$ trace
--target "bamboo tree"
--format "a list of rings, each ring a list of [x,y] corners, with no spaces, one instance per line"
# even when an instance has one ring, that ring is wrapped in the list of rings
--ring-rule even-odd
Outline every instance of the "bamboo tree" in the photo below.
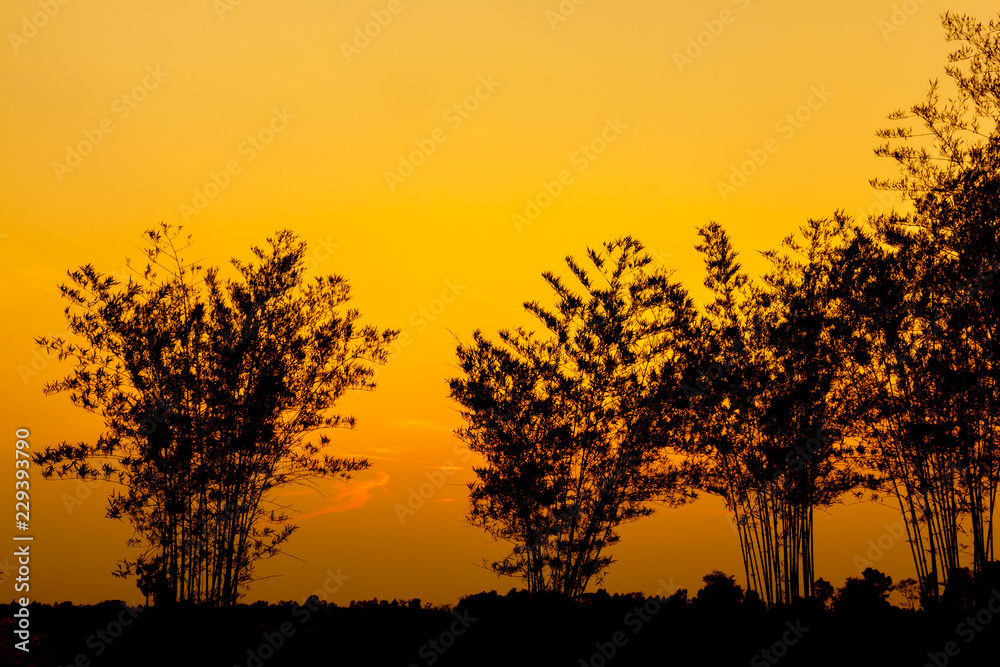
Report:
[[[942,18],[947,40],[963,42],[945,67],[954,92],[943,100],[940,83],[933,81],[926,101],[889,116],[900,124],[878,134],[887,141],[876,153],[894,160],[901,170],[898,178],[872,181],[876,187],[898,190],[912,205],[911,212],[874,217],[844,258],[845,284],[853,282],[851,307],[859,329],[852,342],[856,348],[854,401],[863,420],[872,458],[884,477],[886,490],[895,496],[906,523],[925,608],[937,604],[944,586],[966,581],[960,570],[967,564],[977,576],[994,557],[994,514],[1000,466],[997,450],[997,324],[995,279],[997,248],[997,197],[1000,187],[998,76],[1000,72],[1000,49],[995,36],[1000,24],[993,20],[985,26],[971,17],[945,13]],[[971,534],[971,555],[961,546]]]
[[[785,240],[785,253],[765,252],[773,267],[761,285],[752,284],[741,268],[726,232],[715,222],[699,229],[707,270],[706,285],[714,295],[703,318],[704,339],[703,366],[691,370],[686,391],[704,424],[692,439],[690,449],[705,471],[702,489],[722,496],[735,516],[748,586],[771,606],[814,594],[815,570],[813,517],[815,508],[829,506],[865,480],[837,426],[842,417],[832,400],[842,367],[834,331],[841,325],[831,297],[832,249],[844,232],[847,219],[839,214],[828,220],[812,220],[802,228],[802,242],[791,236]]]
[[[471,344],[457,347],[462,377],[451,379],[451,397],[459,403],[466,425],[456,433],[484,462],[470,486],[470,522],[512,545],[510,555],[490,565],[497,574],[523,578],[530,591],[556,590],[570,596],[580,596],[594,579],[600,582],[613,560],[607,553],[618,541],[617,525],[652,514],[652,500],[676,504],[692,497],[686,483],[687,466],[671,462],[665,453],[688,425],[686,404],[673,393],[694,317],[686,292],[663,271],[650,271],[651,260],[638,242],[627,237],[588,251],[592,273],[569,257],[566,264],[584,291],[578,293],[551,272],[542,274],[559,299],[554,309],[530,301],[524,307],[544,325],[544,335],[522,329],[501,331],[496,345],[476,330]]]
[[[270,249],[252,248],[258,264],[232,261],[238,277],[223,282],[217,270],[183,262],[176,240],[180,230],[166,226],[146,232],[148,264],[142,276],[123,285],[88,266],[70,274],[71,283],[62,285],[71,332],[84,342],[42,337],[37,341],[76,365],[65,379],[45,386],[45,393],[68,392],[73,403],[104,418],[106,430],[95,443],[49,447],[35,458],[45,475],[98,477],[119,483],[109,499],[108,517],[129,520],[136,533],[127,546],[140,548],[137,556],[120,562],[119,576],[137,575],[140,588],[159,605],[183,601],[234,604],[253,579],[257,561],[275,555],[294,531],[284,508],[272,500],[278,487],[325,477],[343,478],[370,465],[367,460],[335,458],[321,452],[329,442],[327,429],[354,426],[353,418],[329,414],[330,410],[347,389],[373,389],[373,364],[383,363],[396,332],[357,325],[358,311],[340,309],[349,300],[349,285],[339,276],[317,278],[314,283],[302,283],[305,246],[286,230],[269,239]],[[170,416],[148,433],[135,429],[155,405],[171,405]]]

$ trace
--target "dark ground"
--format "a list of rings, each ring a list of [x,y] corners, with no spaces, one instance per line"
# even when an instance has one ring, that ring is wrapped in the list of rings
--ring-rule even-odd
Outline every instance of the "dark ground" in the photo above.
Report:
[[[989,612],[983,599],[974,611],[927,614],[881,605],[832,613],[814,601],[767,613],[755,605],[728,600],[686,599],[686,592],[662,600],[635,595],[592,595],[580,602],[513,592],[505,596],[488,592],[464,598],[455,609],[422,607],[419,602],[357,602],[346,608],[314,601],[312,606],[252,604],[226,608],[127,609],[120,601],[87,606],[33,604],[30,608],[32,639],[30,656],[13,648],[15,605],[0,605],[0,625],[3,629],[0,660],[3,665],[150,665],[271,667],[280,665],[507,666],[526,665],[616,667],[620,665],[800,665],[889,666],[1000,665],[1000,613]]]

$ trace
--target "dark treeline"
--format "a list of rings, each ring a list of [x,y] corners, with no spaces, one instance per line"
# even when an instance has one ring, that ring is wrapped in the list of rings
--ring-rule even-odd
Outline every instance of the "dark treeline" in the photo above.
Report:
[[[651,597],[636,593],[609,595],[602,590],[573,599],[559,593],[491,592],[463,597],[455,607],[422,605],[420,600],[359,601],[342,608],[314,597],[306,601],[214,607],[182,604],[173,608],[131,608],[116,600],[90,606],[31,604],[30,614],[46,632],[33,638],[30,655],[11,649],[8,624],[16,605],[3,605],[2,664],[102,666],[190,664],[247,667],[290,665],[450,666],[523,664],[550,667],[681,664],[714,665],[924,665],[990,665],[1000,647],[1000,632],[983,619],[982,612],[936,616],[892,607],[885,601],[887,577],[871,569],[861,578],[850,580],[825,603],[813,598],[768,611],[758,598],[747,596],[733,578],[717,572],[706,575],[704,587],[691,597],[685,589]],[[1000,613],[989,612],[993,623],[1000,623]]]

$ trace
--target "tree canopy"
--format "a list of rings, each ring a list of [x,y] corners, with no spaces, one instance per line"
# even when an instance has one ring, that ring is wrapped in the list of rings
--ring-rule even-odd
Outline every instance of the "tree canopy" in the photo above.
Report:
[[[474,470],[478,480],[470,484],[472,523],[513,545],[510,555],[491,566],[499,574],[522,577],[532,591],[555,590],[576,597],[613,562],[606,550],[618,542],[617,525],[652,514],[651,500],[679,503],[691,497],[686,479],[690,468],[666,455],[687,424],[687,404],[675,391],[686,363],[684,347],[694,323],[694,307],[685,290],[663,270],[653,270],[641,244],[627,236],[586,252],[592,268],[589,272],[569,256],[565,261],[583,292],[574,291],[563,279],[547,271],[543,276],[558,298],[554,309],[530,301],[523,306],[544,325],[544,334],[522,329],[500,331],[500,344],[491,343],[477,330],[470,345],[459,345],[457,352],[463,377],[451,379],[451,397],[459,403],[466,424],[456,434],[486,462]],[[663,409],[672,402],[677,410]]]
[[[35,458],[45,475],[101,478],[118,483],[108,502],[108,517],[127,520],[136,532],[128,544],[139,547],[138,555],[120,562],[119,576],[138,575],[140,587],[159,604],[193,600],[232,605],[251,581],[257,560],[275,555],[294,531],[284,507],[273,501],[276,488],[321,477],[344,478],[371,465],[366,459],[338,458],[322,452],[329,442],[328,429],[354,426],[354,418],[329,412],[348,389],[374,389],[373,364],[383,363],[396,332],[360,324],[358,310],[342,308],[351,297],[347,280],[334,274],[303,282],[304,244],[289,231],[279,231],[264,249],[253,247],[256,262],[231,261],[237,276],[224,280],[217,269],[184,262],[177,242],[181,229],[164,226],[146,232],[148,262],[140,277],[123,284],[88,265],[69,273],[70,282],[60,286],[73,340],[43,337],[36,341],[75,365],[69,375],[44,387],[47,394],[66,392],[74,404],[105,419],[105,430],[95,442],[50,446]]]

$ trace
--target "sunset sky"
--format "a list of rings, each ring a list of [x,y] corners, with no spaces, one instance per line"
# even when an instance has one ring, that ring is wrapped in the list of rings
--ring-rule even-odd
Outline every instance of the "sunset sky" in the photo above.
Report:
[[[264,564],[246,600],[302,600],[338,571],[347,578],[329,601],[396,597],[454,604],[460,595],[521,585],[495,576],[482,565],[507,549],[464,521],[474,460],[451,433],[461,423],[446,380],[457,373],[455,347],[473,333],[533,323],[522,301],[554,302],[540,272],[568,274],[563,257],[629,233],[644,242],[656,261],[674,269],[699,303],[706,299],[695,228],[713,219],[726,226],[751,273],[765,268],[756,251],[774,247],[801,223],[843,209],[857,218],[896,200],[872,190],[867,179],[895,175],[895,164],[872,154],[887,113],[924,99],[930,78],[943,77],[947,52],[939,17],[945,9],[995,19],[995,2],[924,0],[712,0],[693,4],[660,0],[271,0],[177,0],[155,3],[67,0],[11,0],[0,7],[3,152],[0,240],[2,432],[9,445],[1,467],[12,498],[14,429],[29,428],[32,448],[95,439],[102,424],[61,395],[44,397],[41,387],[70,369],[36,350],[32,338],[66,330],[58,287],[70,269],[90,263],[105,273],[127,277],[126,257],[139,261],[142,231],[164,221],[194,234],[190,257],[222,266],[285,227],[307,240],[309,271],[345,275],[365,321],[405,332],[374,393],[352,393],[340,406],[359,420],[355,431],[334,431],[331,453],[369,457],[374,467],[349,481],[286,490],[300,526],[283,555]],[[141,600],[133,582],[111,577],[132,529],[103,517],[110,484],[46,480],[32,470],[33,600],[91,603],[106,599]],[[708,571],[722,569],[745,584],[737,537],[720,498],[708,497],[625,527],[604,585],[610,592],[656,591],[661,579],[694,592]],[[898,579],[914,574],[906,542],[885,537],[899,520],[897,507],[847,499],[816,519],[817,574],[839,587],[878,540],[891,547],[873,565]],[[412,516],[396,512],[429,476],[445,480]],[[2,599],[15,598],[8,570]]]

